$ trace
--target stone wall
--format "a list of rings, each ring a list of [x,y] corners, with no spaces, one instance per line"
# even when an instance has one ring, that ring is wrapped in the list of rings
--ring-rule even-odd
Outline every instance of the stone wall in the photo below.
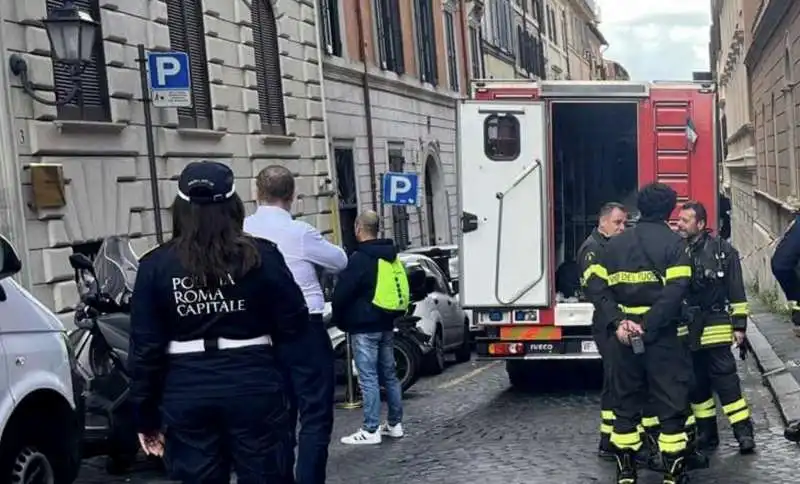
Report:
[[[155,231],[137,62],[136,45],[142,43],[149,49],[170,49],[166,4],[162,1],[100,0],[111,114],[110,122],[57,121],[55,108],[35,102],[21,90],[18,79],[12,79],[12,97],[16,139],[26,202],[31,200],[27,166],[34,163],[56,163],[62,165],[67,182],[66,191],[67,206],[61,209],[34,211],[24,206],[29,246],[27,261],[31,270],[31,292],[49,307],[61,313],[76,303],[77,295],[68,261],[74,245],[97,241],[108,235],[130,235],[138,253],[155,244]],[[267,164],[283,163],[298,175],[298,191],[301,196],[294,210],[305,220],[325,231],[330,230],[328,167],[314,1],[306,0],[251,0],[273,2],[279,37],[287,136],[258,135],[260,124],[249,3],[242,0],[203,0],[211,100],[214,130],[178,128],[177,109],[157,109],[153,111],[158,186],[163,207],[169,206],[176,193],[176,177],[188,162],[208,158],[228,163],[235,171],[237,192],[253,209],[253,176]],[[4,41],[7,51],[23,54],[28,63],[31,80],[43,89],[39,93],[52,99],[53,74],[47,35],[36,21],[46,16],[44,1],[8,0],[0,6],[5,11]],[[166,230],[172,226],[167,208],[160,213]]]

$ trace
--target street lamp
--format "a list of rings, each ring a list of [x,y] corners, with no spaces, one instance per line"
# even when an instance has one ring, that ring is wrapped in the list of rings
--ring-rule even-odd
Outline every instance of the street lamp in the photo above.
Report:
[[[28,77],[28,66],[26,60],[21,55],[15,54],[11,55],[9,61],[9,67],[12,74],[20,77],[24,91],[38,102],[48,105],[62,105],[70,102],[81,92],[80,77],[86,66],[92,59],[98,26],[98,22],[93,19],[89,13],[76,7],[72,1],[67,0],[61,8],[53,9],[49,15],[42,21],[46,29],[53,54],[53,58],[58,61],[69,65],[72,88],[67,95],[54,101],[41,97],[36,93],[32,84]]]

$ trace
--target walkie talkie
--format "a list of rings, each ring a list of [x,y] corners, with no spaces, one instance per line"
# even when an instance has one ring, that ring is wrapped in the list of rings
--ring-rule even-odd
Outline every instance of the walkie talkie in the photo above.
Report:
[[[640,355],[645,353],[645,346],[642,339],[639,335],[631,335],[630,338],[631,345],[634,354]]]

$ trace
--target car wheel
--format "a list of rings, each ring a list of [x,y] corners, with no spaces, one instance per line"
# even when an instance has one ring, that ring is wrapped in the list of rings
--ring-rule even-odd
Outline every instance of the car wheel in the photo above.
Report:
[[[435,375],[441,374],[445,369],[445,357],[443,339],[441,329],[437,328],[436,332],[432,341],[432,349],[428,356],[426,367],[428,373]]]
[[[418,381],[420,374],[420,353],[418,348],[412,343],[402,338],[395,338],[394,348],[394,352],[397,374],[401,386],[402,392],[406,391]]]
[[[472,355],[472,347],[470,337],[469,321],[466,317],[464,321],[463,338],[462,343],[460,347],[456,350],[455,354],[455,358],[458,363],[466,362],[470,360]]]

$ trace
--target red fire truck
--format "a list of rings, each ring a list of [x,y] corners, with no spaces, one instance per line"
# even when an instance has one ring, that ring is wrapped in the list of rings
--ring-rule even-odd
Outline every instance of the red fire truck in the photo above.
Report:
[[[460,138],[458,168],[461,233],[459,249],[462,306],[473,310],[475,320],[486,332],[476,343],[479,359],[504,360],[513,385],[525,383],[529,367],[545,361],[600,359],[591,335],[592,305],[580,299],[575,253],[597,223],[597,212],[604,202],[619,201],[634,209],[637,188],[656,179],[675,188],[681,203],[694,198],[707,206],[711,229],[717,221],[717,188],[715,124],[715,86],[711,80],[680,82],[482,80],[473,82],[471,99],[462,101],[458,118]]]

